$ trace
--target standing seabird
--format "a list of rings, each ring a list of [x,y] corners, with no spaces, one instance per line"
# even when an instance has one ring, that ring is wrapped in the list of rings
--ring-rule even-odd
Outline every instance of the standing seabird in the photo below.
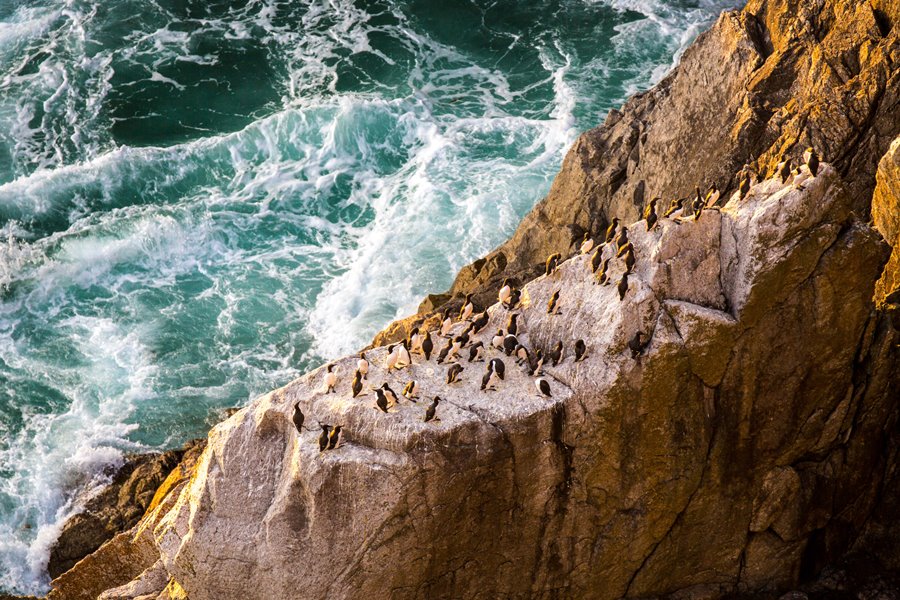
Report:
[[[326,374],[324,380],[325,393],[334,393],[337,381],[337,374],[333,370],[333,365],[329,364],[327,368]]]
[[[574,344],[574,362],[579,362],[585,358],[586,347],[585,343],[583,339],[578,339]]]
[[[464,369],[459,363],[455,363],[448,369],[446,381],[448,385],[457,382],[460,375]]]
[[[385,413],[388,413],[388,400],[382,388],[375,388],[376,396],[376,407]]]
[[[325,424],[321,424],[322,432],[318,439],[319,451],[321,452],[327,449],[329,441],[329,434],[330,426]]]
[[[545,378],[541,377],[535,380],[535,386],[539,393],[547,397],[552,397],[549,382]]]
[[[679,198],[672,201],[668,209],[663,216],[667,218],[671,217],[674,213],[683,208],[684,203],[686,199],[684,198]]]
[[[419,397],[419,392],[420,388],[419,384],[416,380],[412,380],[407,383],[402,392],[402,395],[410,401],[415,402],[415,399]]]
[[[440,397],[435,396],[431,404],[427,407],[424,418],[424,422],[428,422],[434,420],[436,412],[436,408],[440,401]]]
[[[489,322],[489,316],[486,309],[477,316],[472,322],[472,333],[475,334],[479,333]]]
[[[361,352],[357,363],[357,369],[362,375],[362,379],[367,379],[368,369],[369,371],[369,363],[366,357],[364,352]]]
[[[393,404],[398,404],[398,397],[396,393],[392,389],[386,381],[381,387],[387,399]]]
[[[447,337],[449,334],[453,324],[452,318],[450,317],[449,312],[445,310],[443,314],[443,319],[441,324],[440,333],[441,337]]]
[[[478,341],[469,348],[468,362],[481,361],[483,360],[484,350],[484,345],[482,341]]]
[[[514,352],[516,359],[517,364],[530,364],[531,356],[527,348],[523,345],[519,344],[516,348]]]
[[[506,305],[510,298],[512,288],[509,282],[508,278],[505,278],[500,289],[498,293],[498,300],[501,305]]]
[[[804,159],[807,165],[808,169],[810,173],[813,177],[817,176],[820,164],[820,160],[814,148],[810,147],[805,151],[804,155]]]
[[[430,360],[430,357],[433,351],[434,345],[430,335],[430,332],[426,331],[421,346],[424,355],[426,360]]]
[[[503,350],[504,334],[503,329],[498,329],[495,335],[492,337],[491,344],[494,348]]]
[[[410,332],[407,338],[408,348],[410,353],[415,353],[421,351],[421,345],[423,338],[419,331],[419,327],[414,327]]]
[[[646,208],[644,212],[643,217],[647,224],[647,230],[649,231],[653,229],[656,224],[658,220],[656,212],[656,208],[657,204],[660,199],[661,198],[657,197],[651,200],[649,204]]]
[[[464,321],[468,319],[472,315],[474,311],[474,305],[472,302],[471,298],[473,294],[471,293],[467,293],[464,300],[463,304],[460,310],[459,320]]]
[[[706,194],[705,199],[705,207],[714,207],[717,203],[720,198],[720,192],[714,182],[709,187]]]
[[[545,275],[549,276],[557,271],[561,257],[561,253],[554,253],[549,256],[546,260],[545,267]]]
[[[562,341],[558,341],[555,346],[548,355],[553,365],[553,366],[557,366],[561,360],[562,356],[563,346]]]
[[[636,358],[642,354],[647,342],[642,340],[643,332],[639,330],[628,342],[628,346],[632,353],[632,358]]]
[[[553,315],[558,313],[559,308],[558,303],[560,292],[558,289],[552,295],[549,300],[547,304],[547,314]]]
[[[619,234],[616,239],[616,246],[617,250],[619,250],[628,243],[628,238],[627,236],[628,232],[627,227],[623,226],[621,229]]]
[[[604,262],[600,270],[596,274],[595,279],[595,283],[603,285],[607,284],[609,280],[608,272],[608,266],[611,258],[607,258]]]
[[[544,362],[544,358],[543,353],[541,349],[537,349],[534,354],[531,358],[531,362],[529,363],[530,375],[535,376],[541,375]]]
[[[633,246],[626,252],[624,260],[626,268],[626,272],[631,273],[633,270],[636,260]]]
[[[336,425],[331,431],[328,438],[327,450],[335,449],[339,443],[342,427],[341,425]]]
[[[580,246],[580,253],[585,254],[589,253],[593,250],[594,246],[594,241],[590,237],[589,232],[585,232],[582,242]]]
[[[628,289],[628,273],[623,273],[623,274],[617,285],[617,289],[620,299],[620,301],[624,299]]]
[[[386,358],[385,367],[388,372],[395,368],[399,359],[399,354],[396,349],[397,345],[392,343],[388,348],[388,353]]]
[[[613,217],[612,221],[606,231],[604,240],[604,244],[608,244],[612,241],[614,237],[619,223],[619,219],[617,217]]]
[[[302,428],[305,418],[303,413],[300,408],[300,402],[298,401],[294,406],[294,410],[292,416],[292,421],[295,426],[297,430],[298,434],[302,433]]]
[[[361,372],[357,369],[355,373],[351,388],[352,392],[352,397],[355,398],[359,395],[362,390],[362,377]]]
[[[518,340],[515,335],[511,334],[507,334],[504,338],[503,343],[503,352],[509,357],[518,345]]]
[[[402,340],[397,350],[398,358],[395,365],[395,368],[400,369],[411,365],[412,361],[410,353],[407,344],[407,340]]]
[[[513,313],[509,315],[509,317],[506,326],[506,331],[508,335],[517,335],[518,331],[518,326],[517,319],[519,315],[518,313]]]
[[[602,261],[602,247],[598,247],[596,251],[592,255],[590,263],[592,273],[596,272]]]

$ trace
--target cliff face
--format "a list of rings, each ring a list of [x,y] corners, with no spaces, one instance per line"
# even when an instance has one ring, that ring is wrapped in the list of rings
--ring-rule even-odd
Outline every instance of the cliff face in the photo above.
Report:
[[[527,281],[536,275],[548,254],[570,251],[572,242],[586,231],[599,236],[614,215],[627,222],[637,219],[643,206],[653,197],[661,196],[667,206],[671,199],[690,195],[696,186],[714,185],[726,192],[737,187],[736,175],[746,163],[752,171],[770,174],[783,154],[796,160],[811,145],[843,175],[857,214],[868,215],[878,162],[900,131],[900,3],[896,0],[751,0],[743,11],[726,13],[684,53],[679,67],[650,91],[634,96],[618,111],[611,111],[604,125],[584,133],[569,151],[547,197],[526,216],[510,240],[485,257],[462,269],[447,294],[428,297],[416,317],[393,324],[375,339],[376,345],[402,338],[410,326],[452,299],[474,291],[476,302],[489,303],[505,276]]]
[[[417,357],[413,366],[396,374],[384,372],[385,348],[371,351],[370,386],[387,381],[398,391],[410,377],[420,382],[425,397],[441,396],[437,422],[425,423],[423,403],[402,402],[387,415],[374,409],[373,394],[352,400],[348,388],[353,356],[334,363],[342,378],[336,394],[323,394],[321,369],[259,399],[214,429],[191,481],[130,534],[148,569],[126,586],[106,591],[100,598],[229,598],[642,597],[688,589],[710,593],[783,587],[847,547],[871,515],[887,466],[882,454],[897,402],[856,371],[861,357],[872,350],[873,291],[889,252],[880,235],[851,214],[853,202],[838,171],[827,165],[801,188],[772,179],[757,184],[743,202],[734,197],[722,211],[707,211],[698,222],[665,219],[650,233],[642,221],[628,228],[638,259],[623,301],[613,285],[594,285],[586,255],[566,261],[557,274],[539,277],[523,287],[520,339],[531,348],[548,350],[559,339],[568,347],[562,364],[545,368],[553,397],[537,395],[532,379],[505,357],[508,374],[495,393],[478,391],[483,365],[465,363],[461,383],[447,385],[444,366]],[[318,453],[316,422],[345,425],[345,439],[337,449]],[[643,355],[634,359],[626,343],[638,329],[651,336]],[[312,428],[298,436],[289,418],[298,401]],[[484,340],[505,323],[509,311],[495,304]],[[587,359],[574,363],[570,345],[576,337],[588,340]],[[554,290],[560,290],[561,315],[547,315],[544,305]],[[625,267],[613,257],[609,271],[616,282]],[[71,598],[63,581],[51,597]]]
[[[634,598],[668,594],[692,597],[787,589],[850,551],[881,567],[900,568],[900,431],[900,292],[900,157],[898,93],[898,2],[818,0],[812,2],[752,0],[744,11],[726,14],[686,52],[681,66],[654,89],[637,96],[574,144],[552,189],[506,244],[461,272],[451,292],[474,291],[482,306],[492,303],[501,277],[512,274],[523,284],[520,340],[534,350],[565,343],[564,362],[544,368],[553,397],[537,395],[532,378],[504,356],[508,374],[495,393],[478,391],[484,363],[465,363],[461,383],[445,383],[446,366],[415,355],[414,366],[396,373],[384,372],[385,348],[367,353],[373,365],[366,389],[388,382],[399,392],[410,378],[420,382],[425,397],[416,404],[403,400],[386,415],[374,408],[374,392],[352,400],[349,388],[355,357],[335,361],[341,380],[336,394],[322,394],[322,369],[260,398],[214,429],[196,467],[169,480],[137,525],[118,535],[54,582],[50,598],[459,598]],[[638,259],[623,301],[614,287],[624,269],[621,259],[610,260],[611,286],[594,285],[585,255],[566,261],[555,275],[539,276],[537,265],[552,251],[568,252],[573,237],[600,231],[613,214],[627,224]],[[695,184],[732,188],[743,164],[764,175],[743,201],[726,193],[722,211],[707,210],[698,221],[662,219],[655,231],[633,221],[648,198],[689,195]],[[770,176],[783,152],[795,158],[812,144],[826,161],[817,177],[795,186]],[[318,453],[319,422],[344,425],[345,439],[337,449]],[[399,336],[449,297],[432,296],[419,314],[386,330],[375,344]],[[482,341],[505,325],[509,311],[494,304]],[[639,329],[651,338],[641,356],[633,357],[627,343]],[[306,413],[308,430],[298,435],[289,418],[297,401]],[[436,422],[423,423],[424,406],[435,394],[442,398]],[[546,314],[547,298],[559,289],[562,315]],[[587,359],[574,363],[571,342],[587,341]]]

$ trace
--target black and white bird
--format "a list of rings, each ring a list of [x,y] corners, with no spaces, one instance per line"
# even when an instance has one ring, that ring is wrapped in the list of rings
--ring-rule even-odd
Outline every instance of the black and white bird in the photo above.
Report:
[[[593,249],[595,244],[593,239],[591,239],[589,232],[585,232],[582,242],[580,246],[580,254],[586,254],[590,253]]]
[[[323,384],[324,389],[324,393],[334,393],[337,382],[337,375],[334,371],[334,365],[328,365],[327,368]]]
[[[423,337],[420,333],[418,327],[414,327],[410,332],[407,338],[407,343],[410,353],[420,353]]]
[[[624,299],[628,289],[628,273],[623,273],[617,285],[617,290],[619,295],[620,301]]]
[[[496,333],[491,340],[491,345],[495,348],[503,350],[503,344],[505,335],[502,329],[498,329]]]
[[[577,339],[574,344],[574,362],[579,362],[585,358],[586,347],[585,343],[583,339]]]
[[[328,442],[327,449],[330,450],[334,449],[339,445],[342,428],[342,425],[336,425],[331,431],[328,438]]]
[[[395,368],[400,369],[410,366],[412,363],[411,355],[408,348],[406,340],[403,340],[396,349],[398,356],[395,366]]]
[[[452,319],[450,316],[449,311],[444,311],[443,318],[440,329],[440,335],[443,337],[448,337],[450,333],[453,323]]]
[[[599,267],[602,261],[603,249],[602,247],[599,247],[592,255],[590,263],[592,273],[595,273]]]
[[[460,310],[459,320],[463,321],[468,320],[474,311],[474,305],[472,302],[471,298],[473,294],[471,293],[467,293],[464,300],[463,304]]]
[[[652,230],[656,224],[658,220],[656,209],[657,204],[661,198],[657,197],[652,199],[646,208],[643,214],[643,218],[646,222],[648,231]]]
[[[302,428],[305,418],[304,414],[300,408],[300,402],[297,402],[294,406],[294,410],[292,416],[292,421],[295,426],[297,430],[298,434],[302,433]]]
[[[486,310],[481,313],[472,321],[472,325],[471,329],[473,334],[477,334],[488,324],[489,320],[489,316]]]
[[[434,420],[436,415],[436,409],[441,399],[437,396],[435,396],[431,404],[427,407],[424,418],[424,422],[428,422]]]
[[[621,229],[619,234],[616,239],[616,247],[617,253],[624,246],[629,243],[628,236],[628,232],[627,227],[623,226]]]
[[[535,386],[539,394],[548,397],[552,397],[550,386],[548,381],[545,378],[541,377],[535,380]]]
[[[367,379],[367,375],[369,370],[369,363],[366,357],[364,352],[361,352],[358,359],[357,364],[357,369],[361,374],[363,379]]]
[[[376,407],[384,413],[388,413],[389,402],[387,396],[382,388],[375,388],[376,398]]]
[[[595,279],[595,284],[606,285],[609,281],[608,268],[611,258],[607,258],[603,263],[599,271],[596,272]]]
[[[557,268],[558,269],[561,258],[561,253],[554,253],[549,256],[546,260],[545,267],[545,275],[549,276],[556,272]]]
[[[549,358],[553,366],[557,366],[562,359],[563,350],[563,346],[562,341],[558,341],[557,343],[548,355],[548,359]]]
[[[515,349],[519,344],[518,340],[515,335],[511,334],[507,334],[504,338],[503,343],[503,350],[506,355],[510,356]]]
[[[359,395],[363,388],[362,381],[362,376],[361,372],[357,369],[354,376],[351,387],[352,393],[352,397],[355,398]]]
[[[488,365],[488,368],[495,373],[500,380],[504,380],[505,376],[505,365],[500,358],[492,358]]]
[[[392,404],[396,405],[398,402],[398,397],[396,393],[392,389],[386,381],[381,387],[386,397],[390,402]]]
[[[500,289],[498,293],[498,300],[501,305],[506,305],[511,297],[512,287],[509,282],[508,278],[505,278]]]
[[[803,158],[812,177],[816,177],[820,166],[820,160],[814,148],[810,147],[804,153]]]
[[[326,450],[328,446],[329,440],[329,436],[330,426],[325,424],[320,424],[322,431],[318,439],[319,451],[322,452]]]
[[[538,376],[542,374],[542,370],[544,363],[545,359],[543,353],[541,349],[537,349],[530,359],[529,368],[529,375]]]
[[[446,343],[439,353],[436,360],[437,364],[441,364],[447,359],[454,344],[454,340],[447,340]]]
[[[430,332],[426,331],[423,339],[421,344],[421,348],[426,360],[430,360],[430,358],[434,348],[434,344],[430,335]]]
[[[420,387],[418,381],[412,380],[407,383],[402,392],[402,395],[409,400],[416,403],[416,400],[419,396]]]
[[[560,292],[558,289],[552,295],[548,301],[547,308],[547,314],[553,315],[559,314],[559,307],[558,303]]]
[[[672,201],[668,209],[664,214],[663,217],[668,218],[672,217],[674,213],[682,209],[686,200],[685,198],[679,198]]]
[[[464,371],[463,367],[459,363],[455,363],[448,369],[446,381],[448,385],[455,383],[459,381],[459,375]]]
[[[712,183],[708,189],[705,198],[705,207],[714,207],[719,200],[721,195],[715,183]]]
[[[399,359],[399,353],[397,350],[397,344],[392,344],[388,346],[388,352],[385,363],[385,367],[388,372],[397,367],[397,363]]]
[[[509,315],[509,317],[506,326],[506,331],[508,335],[517,335],[518,331],[518,324],[517,320],[519,315],[518,313],[513,313]]]
[[[617,217],[613,217],[613,218],[608,228],[607,228],[604,240],[604,244],[607,244],[613,241],[619,222],[619,220]]]
[[[521,299],[521,290],[514,288],[511,293],[508,301],[507,308],[510,309],[514,309],[518,306]]]
[[[627,252],[632,251],[634,247],[632,242],[628,241],[626,244],[619,248],[616,254],[616,258],[620,258],[624,256]]]
[[[642,331],[637,331],[633,337],[628,341],[628,346],[631,351],[632,358],[637,359],[643,352],[648,342],[643,340],[644,335]]]
[[[479,362],[484,360],[484,345],[482,341],[478,341],[470,346],[468,358],[468,362]]]
[[[530,353],[524,345],[520,344],[516,348],[514,353],[516,360],[517,364],[522,365],[530,365],[531,359]]]
[[[626,270],[627,273],[631,273],[635,265],[636,260],[633,246],[632,245],[625,254],[624,259]]]

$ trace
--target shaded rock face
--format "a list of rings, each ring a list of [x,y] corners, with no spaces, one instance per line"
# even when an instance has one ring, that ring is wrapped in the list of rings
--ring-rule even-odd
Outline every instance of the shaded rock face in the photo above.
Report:
[[[140,548],[143,571],[128,583],[102,593],[104,599],[170,597],[211,598],[461,598],[644,597],[678,592],[707,595],[786,587],[854,542],[875,510],[875,490],[886,483],[887,460],[882,454],[897,405],[880,385],[882,374],[857,372],[863,356],[882,346],[873,324],[873,291],[889,252],[880,235],[852,214],[854,201],[837,169],[824,164],[818,176],[799,187],[766,179],[741,202],[734,196],[721,211],[705,211],[699,220],[664,219],[650,232],[643,221],[628,227],[638,260],[622,301],[613,285],[595,285],[586,255],[566,261],[557,273],[536,278],[523,286],[519,338],[528,348],[549,350],[559,339],[566,344],[563,362],[543,369],[553,397],[537,394],[532,378],[496,349],[487,354],[506,361],[506,377],[495,391],[478,391],[485,364],[465,362],[460,383],[446,384],[446,366],[415,355],[413,366],[396,373],[385,372],[386,348],[373,349],[367,390],[386,381],[398,392],[411,377],[420,383],[424,397],[418,403],[402,400],[386,414],[375,408],[373,391],[353,400],[349,388],[356,357],[337,360],[338,393],[323,393],[323,368],[262,397],[215,428],[190,480],[171,492],[132,533],[129,549]],[[346,435],[337,449],[318,452],[319,423],[342,424]],[[494,304],[481,339],[487,343],[511,312]],[[651,340],[640,356],[634,356],[627,342],[640,330]],[[307,429],[298,435],[290,419],[296,402],[305,411]],[[435,394],[441,397],[435,422],[423,422],[424,406]],[[574,363],[571,343],[580,337],[588,343],[585,361]],[[606,246],[613,283],[626,268]],[[546,314],[547,298],[559,289],[561,315]],[[55,598],[70,598],[58,586]]]
[[[654,88],[629,100],[619,111],[612,110],[603,125],[583,134],[569,151],[547,197],[525,217],[511,239],[485,257],[462,269],[447,295],[429,297],[414,317],[392,324],[374,339],[377,346],[402,338],[413,324],[451,300],[472,291],[480,304],[490,303],[505,276],[527,281],[539,273],[544,259],[553,252],[567,253],[586,231],[600,237],[613,215],[632,222],[652,197],[661,196],[664,204],[714,183],[723,192],[738,187],[737,174],[746,163],[752,173],[771,174],[783,154],[796,160],[809,145],[841,172],[857,214],[868,215],[878,162],[900,130],[900,3],[896,0],[751,0],[741,12],[727,12],[683,54],[680,66]]]
[[[180,449],[159,453],[140,454],[129,457],[113,478],[111,483],[86,502],[84,510],[67,521],[56,543],[51,550],[48,568],[51,577],[55,578],[67,571],[84,557],[93,552],[118,533],[129,529],[138,523],[150,506],[160,486],[186,455],[198,455],[205,446],[205,440],[193,440]]]

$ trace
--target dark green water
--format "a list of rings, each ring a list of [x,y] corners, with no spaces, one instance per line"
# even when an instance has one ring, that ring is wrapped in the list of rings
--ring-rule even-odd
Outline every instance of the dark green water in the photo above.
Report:
[[[104,469],[121,461],[122,453],[172,445],[204,433],[225,407],[240,405],[328,358],[355,350],[390,320],[412,311],[423,294],[447,289],[457,269],[503,241],[548,187],[576,133],[601,122],[609,108],[664,75],[685,45],[733,0],[560,0],[548,2],[344,1],[0,0],[0,591],[45,592],[45,559],[62,520],[78,507],[79,494],[103,480]]]

